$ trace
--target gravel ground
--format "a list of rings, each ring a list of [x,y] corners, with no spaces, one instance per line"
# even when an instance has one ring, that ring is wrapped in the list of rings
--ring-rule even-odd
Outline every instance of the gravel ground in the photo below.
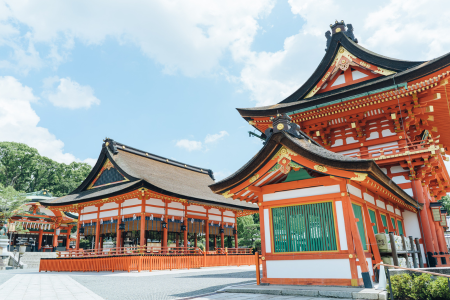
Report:
[[[87,275],[69,274],[72,278],[98,295],[108,300],[121,299],[156,299],[160,300],[169,299],[177,299],[196,296],[214,292],[226,286],[237,284],[255,282],[255,271],[250,271],[250,268],[222,268],[224,269],[215,268],[215,270],[209,270],[205,269],[180,272],[172,271],[174,274],[168,274],[167,270],[158,274],[156,272],[142,272],[141,274],[133,273],[122,273],[103,275]]]

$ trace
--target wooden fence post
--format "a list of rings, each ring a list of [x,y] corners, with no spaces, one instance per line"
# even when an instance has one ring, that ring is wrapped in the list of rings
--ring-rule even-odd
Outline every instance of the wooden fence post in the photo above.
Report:
[[[260,285],[260,276],[259,259],[259,254],[256,250],[255,254],[256,270],[256,277],[257,285]]]

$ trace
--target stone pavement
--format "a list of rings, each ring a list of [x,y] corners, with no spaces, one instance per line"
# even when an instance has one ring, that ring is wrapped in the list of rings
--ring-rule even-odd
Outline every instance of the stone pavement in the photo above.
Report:
[[[67,275],[60,275],[56,274],[52,275],[44,274],[18,274],[0,285],[0,300],[8,299],[27,300],[41,299],[52,300],[60,299],[69,300],[101,300],[103,299],[71,278]]]
[[[261,300],[292,300],[296,299],[301,300],[336,300],[336,298],[321,298],[311,297],[289,296],[271,295],[261,294],[237,293],[216,293],[208,295],[192,298],[188,298],[194,300],[250,300],[254,299]],[[350,299],[345,299],[341,298],[340,300],[352,300]]]

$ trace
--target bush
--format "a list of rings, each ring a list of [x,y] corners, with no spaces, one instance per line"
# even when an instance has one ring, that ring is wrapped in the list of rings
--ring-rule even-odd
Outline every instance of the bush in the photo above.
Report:
[[[392,291],[395,299],[402,300],[413,300],[417,299],[426,300],[439,300],[450,299],[450,293],[447,278],[441,277],[435,278],[428,274],[414,275],[409,274],[391,275]]]

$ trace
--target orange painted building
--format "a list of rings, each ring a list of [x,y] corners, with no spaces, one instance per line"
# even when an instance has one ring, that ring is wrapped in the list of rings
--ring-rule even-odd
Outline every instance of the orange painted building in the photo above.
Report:
[[[310,78],[297,91],[276,105],[237,110],[255,128],[260,131],[265,144],[262,150],[246,165],[235,174],[211,186],[213,191],[234,199],[259,204],[261,218],[263,273],[262,282],[299,284],[371,285],[372,266],[381,261],[374,235],[378,232],[391,232],[419,238],[424,260],[430,267],[447,265],[449,256],[444,236],[444,226],[438,200],[450,190],[449,176],[444,163],[450,142],[450,108],[448,96],[448,78],[450,74],[450,54],[429,61],[411,62],[381,56],[360,46],[353,33],[353,27],[341,21],[331,25],[331,32],[327,33],[327,49],[324,57]]]

